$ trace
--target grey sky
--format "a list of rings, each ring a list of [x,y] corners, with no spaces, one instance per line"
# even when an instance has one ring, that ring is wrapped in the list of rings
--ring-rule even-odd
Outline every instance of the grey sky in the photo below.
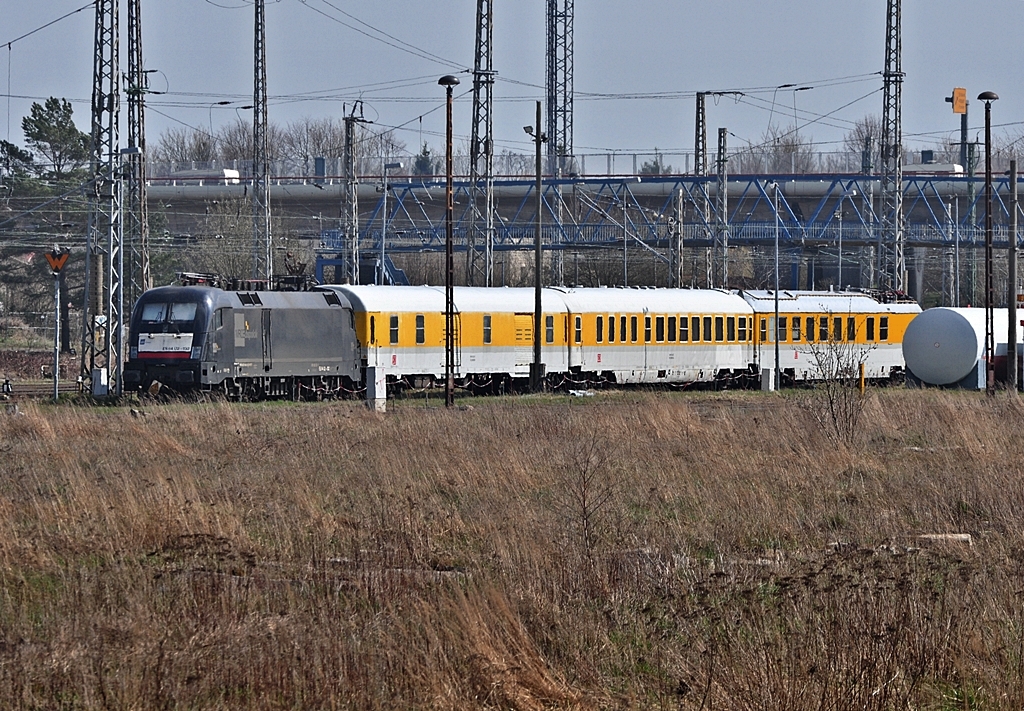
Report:
[[[836,146],[849,122],[881,110],[880,76],[864,77],[883,68],[885,2],[823,0],[682,2],[678,0],[577,0],[575,7],[575,152],[693,150],[693,91],[747,89],[749,96],[740,102],[725,97],[707,107],[710,141],[720,125],[731,129],[730,145],[759,141],[770,120],[783,127],[793,123],[794,91],[767,89],[784,83],[816,88],[795,94],[802,135],[812,136],[824,151]],[[422,119],[423,140],[441,148],[443,90],[435,84],[439,75],[472,67],[475,13],[473,0],[413,1],[267,0],[270,120],[283,123],[305,116],[342,115],[342,104],[362,95],[367,118],[382,126],[403,126],[396,135],[415,151]],[[1024,132],[1024,93],[1018,42],[1024,28],[1024,0],[985,0],[969,4],[952,0],[909,0],[903,5],[904,129],[907,145],[925,145],[958,129],[959,122],[943,99],[954,86],[965,86],[971,99],[971,127],[980,130],[983,115],[976,95],[990,89],[1002,96],[992,110],[998,133]],[[221,99],[248,105],[252,94],[252,5],[244,0],[147,0],[143,5],[145,55],[153,89],[171,93],[151,97],[147,121],[149,141],[170,126],[216,127],[235,118],[234,106],[210,106]],[[0,91],[11,94],[9,122],[6,97],[0,105],[0,135],[21,144],[20,120],[32,102],[53,94],[74,100],[77,124],[87,131],[91,85],[93,12],[91,8],[0,51]],[[530,151],[523,126],[531,123],[544,79],[544,0],[495,1],[495,135],[499,150]],[[0,44],[84,5],[85,0],[0,0]],[[406,43],[453,62],[447,64],[393,47],[344,26],[342,22],[381,37],[341,11]],[[462,73],[455,118],[457,137],[469,133],[471,77]],[[670,92],[673,98],[622,98],[613,95]],[[831,113],[826,123],[812,123],[817,115]]]

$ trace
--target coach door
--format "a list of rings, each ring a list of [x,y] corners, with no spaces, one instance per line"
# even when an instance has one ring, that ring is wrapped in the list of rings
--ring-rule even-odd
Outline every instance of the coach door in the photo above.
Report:
[[[514,318],[515,341],[514,348],[514,375],[528,375],[533,356],[533,321],[534,315],[530,313],[515,313]]]

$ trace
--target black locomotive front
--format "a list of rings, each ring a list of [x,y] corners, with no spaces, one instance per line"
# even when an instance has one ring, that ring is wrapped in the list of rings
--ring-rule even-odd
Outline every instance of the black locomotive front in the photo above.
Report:
[[[126,390],[148,389],[155,380],[163,385],[183,390],[195,388],[200,384],[201,359],[210,331],[210,320],[214,310],[213,298],[215,290],[202,287],[162,287],[146,291],[136,304],[131,320],[129,338],[129,356],[123,372],[123,383]]]

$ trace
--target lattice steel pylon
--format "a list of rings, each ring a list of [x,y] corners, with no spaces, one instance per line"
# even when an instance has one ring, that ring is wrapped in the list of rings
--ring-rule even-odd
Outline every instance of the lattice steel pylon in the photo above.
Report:
[[[473,118],[470,148],[470,197],[472,225],[468,232],[467,259],[467,284],[492,286],[493,274],[493,242],[494,236],[493,211],[493,90],[494,78],[496,73],[493,69],[493,0],[477,0],[476,44],[473,77]],[[481,245],[484,252],[481,259]]]
[[[555,240],[561,243],[563,202],[560,184],[556,181],[572,170],[573,142],[573,38],[574,0],[547,0],[546,25],[546,111],[548,163],[548,173],[556,179],[549,200],[555,211],[554,218],[556,225]],[[563,249],[555,249],[552,254],[552,265],[551,283],[564,284]]]
[[[341,212],[341,228],[347,252],[346,258],[349,283],[360,284],[358,199],[354,149],[356,124],[370,122],[362,117],[362,101],[356,101],[353,105],[351,113],[344,116],[345,132],[344,140],[343,165],[345,188],[342,193]]]
[[[557,177],[563,174],[573,154],[573,0],[547,0],[546,34],[547,38],[546,59],[546,97],[548,149],[548,172]]]
[[[271,280],[273,273],[271,216],[269,181],[267,92],[265,32],[265,0],[255,0],[254,54],[253,147],[253,181],[252,204],[253,226],[253,257],[252,278]]]
[[[123,264],[121,210],[121,185],[118,122],[119,118],[119,83],[118,0],[96,0],[90,166],[92,178],[89,194],[81,359],[81,375],[84,383],[91,385],[93,393],[120,395],[122,386],[121,373],[123,358]],[[94,373],[100,375],[106,370],[107,388],[94,381]]]
[[[901,57],[901,0],[887,0],[887,15],[882,126],[882,134],[880,144],[880,178],[881,228],[878,235],[879,276],[883,284],[897,291],[905,291],[904,228],[903,224],[902,135],[901,123],[903,75]]]
[[[706,116],[706,92],[697,92],[696,97],[694,174],[701,177],[706,176],[708,172],[708,162]],[[695,207],[703,218],[701,223],[704,227],[706,240],[710,243],[713,239],[708,226],[710,219],[711,209],[706,186],[701,197]],[[714,282],[712,249],[709,245],[705,250],[705,283],[709,288]]]
[[[729,281],[728,273],[729,251],[728,196],[728,171],[727,136],[728,132],[726,128],[718,128],[718,148],[716,157],[717,171],[716,200],[716,219],[714,259],[714,287],[727,288]]]
[[[142,293],[152,287],[148,238],[148,216],[146,182],[145,95],[148,90],[147,74],[144,69],[142,47],[141,0],[128,0],[128,69],[125,75],[125,90],[128,110],[127,185],[126,208],[125,212],[127,241],[130,249],[130,261],[128,285],[128,302],[131,306]]]

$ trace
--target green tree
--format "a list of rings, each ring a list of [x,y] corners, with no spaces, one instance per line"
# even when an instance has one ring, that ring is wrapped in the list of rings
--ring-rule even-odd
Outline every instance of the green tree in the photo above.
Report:
[[[640,174],[649,175],[657,175],[670,174],[672,171],[672,166],[665,164],[661,153],[655,149],[655,154],[653,160],[645,161],[639,170]]]
[[[424,143],[420,153],[415,156],[413,167],[413,175],[433,175],[435,172],[435,163],[428,145]]]
[[[39,170],[41,176],[58,184],[70,182],[81,178],[80,170],[89,159],[90,137],[74,125],[72,105],[67,100],[49,97],[42,106],[35,101],[31,106],[30,115],[23,118],[22,127],[28,146],[38,152],[45,160],[48,170]]]
[[[23,187],[32,181],[35,170],[34,160],[31,153],[9,142],[0,140],[0,181],[15,194],[20,193]]]

